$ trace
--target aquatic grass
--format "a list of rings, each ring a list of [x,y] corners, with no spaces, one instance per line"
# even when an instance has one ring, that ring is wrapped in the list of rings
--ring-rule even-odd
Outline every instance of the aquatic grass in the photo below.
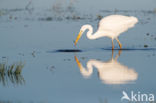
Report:
[[[7,86],[9,83],[10,82],[15,85],[20,85],[25,84],[25,81],[22,75],[21,74],[22,70],[24,67],[25,63],[21,62],[19,62],[8,65],[7,62],[3,62],[5,63],[0,63],[0,84],[1,82],[3,86]]]
[[[20,62],[16,65],[14,73],[16,74],[20,74],[22,70],[22,69],[24,66],[25,65],[21,62]]]
[[[5,68],[5,64],[1,64],[0,62],[0,73],[4,73],[6,66]]]
[[[8,69],[8,73],[12,73],[15,66],[15,64],[13,64],[8,67],[11,69]]]

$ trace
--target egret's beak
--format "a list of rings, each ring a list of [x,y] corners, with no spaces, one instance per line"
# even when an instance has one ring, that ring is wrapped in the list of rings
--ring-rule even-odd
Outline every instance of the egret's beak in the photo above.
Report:
[[[82,70],[82,65],[76,56],[74,56],[75,58],[75,60],[80,70]]]
[[[81,29],[76,39],[74,45],[75,43],[75,47],[78,41],[81,37],[83,32]]]

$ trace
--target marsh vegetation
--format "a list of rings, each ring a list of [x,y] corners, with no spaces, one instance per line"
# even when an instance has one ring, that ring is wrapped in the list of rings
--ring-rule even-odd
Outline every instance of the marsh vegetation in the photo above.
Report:
[[[8,62],[2,62],[4,63],[0,63],[0,83],[4,86],[9,86],[10,84],[10,83],[14,85],[24,85],[25,83],[25,81],[21,73],[23,68],[24,68],[24,63],[20,62],[15,63],[11,64],[6,63]]]

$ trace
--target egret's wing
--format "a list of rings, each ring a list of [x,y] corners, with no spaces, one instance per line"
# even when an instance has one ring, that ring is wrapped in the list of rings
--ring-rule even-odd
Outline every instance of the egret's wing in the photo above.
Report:
[[[138,20],[134,17],[131,17],[119,15],[112,15],[110,16],[104,17],[99,23],[99,28],[98,29],[102,31],[105,30],[113,31],[115,33],[120,33],[125,31],[129,28],[134,26],[134,25],[137,21]]]

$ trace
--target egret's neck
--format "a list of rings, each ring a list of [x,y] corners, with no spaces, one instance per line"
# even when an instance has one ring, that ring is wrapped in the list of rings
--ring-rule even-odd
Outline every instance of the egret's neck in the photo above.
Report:
[[[87,38],[91,39],[95,39],[93,33],[93,27],[90,25],[88,25],[86,29],[88,29],[87,36]]]
[[[88,29],[87,36],[88,39],[95,39],[99,38],[100,35],[98,34],[102,34],[98,31],[93,34],[93,27],[90,25],[88,25],[86,29]]]

